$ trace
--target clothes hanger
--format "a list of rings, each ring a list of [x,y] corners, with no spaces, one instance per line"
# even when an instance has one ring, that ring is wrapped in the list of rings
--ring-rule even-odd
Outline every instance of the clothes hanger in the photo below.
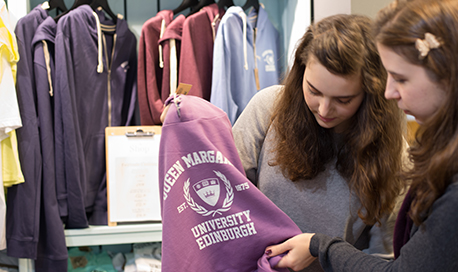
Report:
[[[188,8],[190,8],[194,6],[197,6],[199,2],[199,0],[183,0],[183,1],[180,5],[180,6],[173,10],[173,14],[177,14],[182,11]]]
[[[64,0],[49,0],[49,10],[55,9],[59,11],[64,12],[68,10],[63,1]]]
[[[243,7],[242,5],[242,9],[245,10],[250,9],[248,8],[252,7],[257,11],[259,11],[259,5],[260,7],[259,0],[247,0],[245,4],[244,5]]]
[[[187,17],[197,12],[202,9],[202,8],[210,5],[215,3],[215,0],[201,0],[198,2],[200,3],[196,5],[191,7],[191,12],[190,12],[185,16]]]
[[[95,10],[100,7],[109,15],[116,25],[117,19],[117,15],[115,15],[113,11],[110,8],[108,4],[107,0],[92,0],[90,7],[94,10]]]
[[[185,16],[187,17],[199,11],[200,10],[204,7],[212,4],[216,2],[213,0],[200,0],[198,4],[196,6],[192,6],[191,8],[191,12]]]
[[[87,4],[89,5],[92,1],[93,0],[75,0],[71,8],[55,17],[54,19],[57,23],[61,17],[65,15],[70,11],[82,5]]]
[[[228,7],[234,6],[233,0],[219,0],[218,3],[219,10],[220,9],[225,9],[225,7],[230,8]]]
[[[87,4],[89,5],[92,1],[93,0],[75,0],[72,6],[69,10],[72,10],[82,5]]]

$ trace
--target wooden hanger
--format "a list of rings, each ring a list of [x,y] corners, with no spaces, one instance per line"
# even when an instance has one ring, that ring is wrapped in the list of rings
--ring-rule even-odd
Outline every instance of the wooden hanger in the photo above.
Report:
[[[259,0],[247,0],[245,4],[242,8],[244,10],[246,10],[250,8],[251,7],[252,7],[257,11],[259,11],[259,5],[260,7]]]
[[[197,6],[199,2],[199,0],[182,0],[184,1],[180,4],[181,5],[172,11],[174,12],[172,13],[177,14],[182,11],[188,8],[190,8],[194,6]]]
[[[203,8],[204,7],[212,4],[216,2],[213,0],[200,0],[198,4],[196,6],[192,6],[191,8],[191,12],[185,16],[189,16],[197,12]]]
[[[230,8],[228,7],[234,6],[233,0],[219,0],[218,3],[219,10],[220,9],[225,9],[225,7]]]
[[[54,20],[57,22],[61,17],[65,15],[70,11],[80,6],[85,4],[89,5],[92,1],[93,0],[75,0],[71,8],[55,17]]]
[[[63,1],[64,0],[49,0],[49,10],[55,9],[59,11],[64,12],[68,10]]]
[[[117,19],[117,15],[115,15],[113,11],[110,8],[108,4],[107,0],[92,0],[90,7],[94,10],[95,10],[100,7],[109,15],[116,25]]]

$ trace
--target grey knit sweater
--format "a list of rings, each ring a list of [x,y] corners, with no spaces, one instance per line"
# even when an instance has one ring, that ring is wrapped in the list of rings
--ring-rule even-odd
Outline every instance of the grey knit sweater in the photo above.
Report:
[[[373,226],[370,231],[363,234],[366,226],[356,213],[361,205],[355,194],[351,193],[347,183],[335,168],[335,161],[329,163],[325,171],[312,180],[303,180],[294,182],[284,177],[278,167],[268,165],[274,155],[270,150],[273,146],[272,140],[275,136],[275,131],[269,128],[269,123],[275,101],[278,94],[282,90],[282,86],[273,86],[260,91],[254,96],[233,126],[233,133],[236,145],[248,178],[271,200],[293,220],[303,232],[322,233],[332,237],[340,237],[351,244],[355,244],[358,239],[368,241],[367,247],[364,251],[371,254],[379,254],[389,258],[392,254],[392,237],[395,220],[397,212],[386,217],[381,226]],[[320,265],[316,261],[307,271],[321,271]],[[399,207],[402,199],[399,199]]]

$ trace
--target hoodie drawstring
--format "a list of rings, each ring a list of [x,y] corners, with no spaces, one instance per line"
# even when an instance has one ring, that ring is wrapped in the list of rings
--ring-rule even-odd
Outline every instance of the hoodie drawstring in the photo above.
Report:
[[[44,40],[42,40],[43,45],[43,49],[45,60],[47,73],[49,88],[49,93],[52,98],[53,95],[53,87],[51,73],[50,60],[50,56],[48,46],[46,41]]]
[[[163,54],[162,49],[162,45],[160,44],[158,45],[159,59],[159,67],[162,68],[164,67]],[[165,22],[164,18],[161,23],[161,28],[160,35],[159,39],[161,39],[164,33],[166,28]]]
[[[102,48],[101,27],[99,18],[96,12],[93,12],[93,14],[95,18],[97,27],[98,45],[98,60],[97,71],[98,73],[102,73],[103,71],[103,61]]]
[[[247,53],[247,23],[246,14],[242,11],[240,11],[239,14],[242,19],[243,23],[243,40],[244,62],[244,66],[245,70],[248,70]]]

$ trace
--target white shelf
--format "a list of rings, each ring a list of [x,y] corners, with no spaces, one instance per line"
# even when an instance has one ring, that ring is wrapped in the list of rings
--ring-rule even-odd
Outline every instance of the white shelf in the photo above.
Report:
[[[110,244],[122,244],[131,243],[150,242],[161,241],[162,237],[162,223],[149,223],[147,224],[135,224],[112,226],[91,226],[85,229],[69,229],[65,230],[66,242],[67,247],[80,246],[107,245]]]
[[[66,242],[67,247],[104,245],[119,244],[126,244],[148,242],[155,242],[162,241],[162,223],[139,223],[135,224],[125,224],[109,227],[111,226],[89,226],[89,228],[81,229],[69,229],[65,230]],[[19,272],[35,272],[33,260],[29,259],[19,259]]]

